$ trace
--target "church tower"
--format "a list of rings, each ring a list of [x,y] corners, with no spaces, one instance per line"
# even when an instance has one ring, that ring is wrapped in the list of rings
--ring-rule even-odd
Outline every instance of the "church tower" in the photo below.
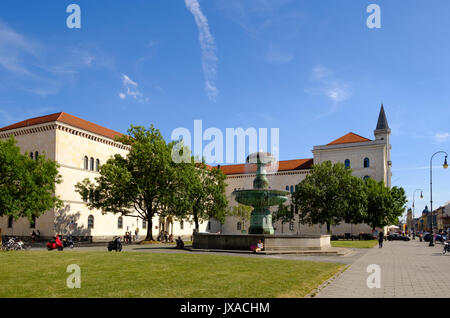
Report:
[[[375,137],[376,141],[382,141],[385,145],[385,149],[383,159],[384,165],[385,181],[387,186],[391,188],[391,178],[392,174],[391,169],[392,163],[390,155],[391,150],[390,139],[391,130],[389,127],[385,113],[384,108],[382,103],[380,111],[376,128],[374,132]]]

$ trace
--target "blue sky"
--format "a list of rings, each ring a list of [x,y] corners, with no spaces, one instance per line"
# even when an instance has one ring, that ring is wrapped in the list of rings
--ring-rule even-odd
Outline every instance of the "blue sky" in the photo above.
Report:
[[[313,146],[325,144],[351,131],[372,139],[381,101],[384,105],[392,134],[393,184],[404,187],[411,202],[414,189],[424,189],[424,199],[416,198],[416,215],[429,203],[429,161],[432,154],[440,149],[450,152],[450,43],[447,39],[450,22],[446,15],[450,9],[448,0],[383,1],[215,0],[186,3],[182,0],[133,0],[127,1],[45,0],[39,1],[5,0],[0,2],[0,127],[34,116],[63,111],[124,133],[131,124],[148,126],[153,123],[169,139],[173,128],[184,127],[193,130],[194,119],[202,119],[204,128],[280,128],[280,159],[311,158]],[[433,183],[434,208],[450,200],[449,181],[450,172],[439,167],[443,160],[443,156],[436,156]],[[82,29],[69,29],[66,25],[66,6],[76,2],[81,8]],[[381,7],[381,29],[368,29],[366,8],[372,2]]]

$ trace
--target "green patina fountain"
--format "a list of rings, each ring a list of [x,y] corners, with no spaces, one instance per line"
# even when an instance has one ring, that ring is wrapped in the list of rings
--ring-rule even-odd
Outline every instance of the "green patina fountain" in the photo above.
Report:
[[[251,215],[249,234],[267,234],[274,235],[274,230],[272,224],[272,215],[268,207],[278,205],[286,201],[287,201],[289,192],[269,189],[269,180],[268,182],[266,167],[277,162],[275,157],[271,154],[266,152],[257,152],[248,156],[246,162],[250,164],[257,164],[256,177],[253,182],[253,189],[247,190],[235,190],[232,194],[237,202],[254,208]]]

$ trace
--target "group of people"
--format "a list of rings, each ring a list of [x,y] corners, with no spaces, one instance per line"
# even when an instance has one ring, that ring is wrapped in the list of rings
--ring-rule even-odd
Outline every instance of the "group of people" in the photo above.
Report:
[[[133,236],[131,231],[126,231],[124,237],[124,243],[129,244],[130,244],[134,241],[140,240],[139,239],[139,230],[137,227]]]
[[[37,240],[35,239],[40,239],[40,237],[41,235],[39,230],[37,230],[37,234],[33,229],[31,236],[31,238],[33,242]]]
[[[171,234],[169,235],[167,231],[161,231],[158,236],[157,240],[161,242],[168,242],[172,243],[174,242],[173,235]]]

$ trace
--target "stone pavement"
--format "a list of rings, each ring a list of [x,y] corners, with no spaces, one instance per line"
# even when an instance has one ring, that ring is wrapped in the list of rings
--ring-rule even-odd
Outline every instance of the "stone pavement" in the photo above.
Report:
[[[384,242],[383,248],[376,247],[367,251],[359,258],[342,274],[318,292],[314,297],[335,298],[425,298],[450,297],[450,254],[442,255],[443,245],[437,242],[434,247],[429,247],[427,242],[420,242],[416,239],[408,242],[400,241]],[[374,271],[367,272],[367,267],[372,264],[380,265],[380,288],[368,288],[367,279]]]

